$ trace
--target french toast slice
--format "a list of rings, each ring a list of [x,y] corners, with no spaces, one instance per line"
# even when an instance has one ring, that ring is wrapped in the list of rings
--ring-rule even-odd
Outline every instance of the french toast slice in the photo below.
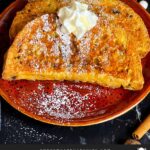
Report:
[[[58,8],[58,4],[57,0],[35,0],[37,1],[32,1],[26,4],[25,8],[22,10],[17,12],[16,17],[14,19],[10,28],[10,31],[9,34],[12,41],[16,36],[22,29],[27,23],[44,14],[48,13],[52,13],[56,12],[56,11]]]
[[[134,37],[133,41],[136,42],[136,46],[137,44],[136,50],[138,51],[141,58],[144,58],[146,55],[150,50],[150,42],[149,35],[144,23],[138,14],[137,14],[128,6],[119,0],[79,0],[77,1],[83,2],[89,4],[89,8],[98,15],[102,16],[108,23],[110,17],[111,18],[112,18],[110,23],[108,24],[114,25],[118,24],[124,28],[125,28],[127,35],[127,37],[131,35],[131,33]],[[32,1],[28,3],[22,11],[18,12],[15,18],[14,19],[10,29],[10,38],[13,40],[16,36],[22,29],[27,23],[42,15],[52,13],[56,13],[57,10],[61,7],[65,5],[69,5],[70,4],[70,0],[29,0]],[[120,42],[125,42],[123,38],[118,32],[118,40],[120,37]]]
[[[59,30],[60,26],[56,14],[46,14],[28,23],[23,29],[17,36],[14,41],[12,45],[9,49],[6,56],[2,78],[6,80],[18,80],[22,79],[31,80],[60,80],[79,81],[83,82],[96,83],[102,86],[113,88],[118,88],[122,86],[126,89],[133,90],[138,90],[142,89],[144,81],[142,71],[141,58],[136,50],[138,46],[134,39],[134,35],[128,33],[125,27],[118,24],[118,22],[111,23],[113,18],[109,15],[104,17],[103,14],[100,16],[96,26],[88,32],[79,40],[72,34],[64,34]]]

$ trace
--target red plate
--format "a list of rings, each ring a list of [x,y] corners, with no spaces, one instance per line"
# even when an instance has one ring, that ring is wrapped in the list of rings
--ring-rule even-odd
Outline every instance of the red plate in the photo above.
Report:
[[[143,61],[144,67],[143,71],[145,82],[143,90],[135,92],[122,89],[123,88],[117,89],[104,88],[97,85],[85,83],[70,82],[66,81],[62,82],[56,81],[24,81],[26,80],[18,81],[11,81],[11,82],[0,79],[0,93],[3,98],[12,106],[24,114],[30,117],[35,119],[46,123],[64,126],[83,126],[95,124],[104,122],[110,120],[119,116],[123,114],[131,109],[136,105],[141,102],[150,91],[150,53]],[[9,37],[8,35],[9,27],[16,12],[20,9],[25,5],[25,1],[20,2],[16,1],[9,6],[0,16],[0,62],[1,73],[2,71],[3,57],[5,52],[9,46]],[[134,9],[143,19],[150,33],[150,17],[148,13],[134,0],[122,0]]]

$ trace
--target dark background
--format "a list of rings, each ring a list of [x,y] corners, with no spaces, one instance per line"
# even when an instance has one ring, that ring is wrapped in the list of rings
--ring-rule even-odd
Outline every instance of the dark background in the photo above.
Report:
[[[150,112],[150,94],[140,105],[133,109],[129,112],[122,116],[109,122],[93,126],[76,128],[62,127],[44,124],[37,121],[31,119],[25,116],[19,112],[15,110],[4,101],[0,97],[1,105],[1,112],[2,118],[0,136],[0,143],[11,144],[17,143],[18,144],[26,143],[31,144],[29,143],[48,144],[83,144],[81,145],[90,144],[123,144],[126,140],[126,139],[130,138],[132,133],[140,123],[140,120],[143,120]],[[0,0],[0,12],[11,2],[14,0]],[[142,144],[150,144],[150,133],[149,133],[141,140]]]

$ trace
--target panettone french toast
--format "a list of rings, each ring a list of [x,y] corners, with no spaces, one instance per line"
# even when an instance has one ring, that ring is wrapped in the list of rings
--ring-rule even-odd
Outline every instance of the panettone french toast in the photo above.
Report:
[[[12,80],[12,79],[43,80],[73,80],[85,82],[96,83],[105,86],[115,88],[122,86],[127,89],[136,90],[141,89],[143,85],[143,81],[141,61],[139,54],[135,51],[136,47],[136,43],[133,43],[133,36],[126,37],[127,35],[126,31],[118,25],[110,26],[108,20],[106,23],[102,16],[95,27],[84,35],[84,37],[78,40],[72,35],[63,34],[58,28],[57,17],[54,13],[50,15],[46,14],[38,18],[27,24],[23,30],[19,33],[14,42],[8,51],[6,58],[6,61],[4,66],[3,79]]]
[[[95,27],[85,33],[85,35],[79,40],[72,34],[66,34],[60,31],[60,25],[56,13],[48,14],[43,15],[28,23],[16,37],[6,56],[2,78],[8,80],[17,80],[21,79],[32,80],[62,80],[79,81],[92,83],[96,83],[102,86],[116,88],[123,86],[125,89],[136,90],[142,89],[144,82],[142,72],[141,57],[144,57],[150,49],[150,39],[146,27],[141,19],[133,10],[123,3],[117,0],[103,0],[97,1],[97,5],[93,4],[89,4],[90,10],[96,13],[99,18]]]
[[[13,40],[17,34],[17,33],[21,31],[24,26],[29,22],[42,15],[48,13],[55,13],[58,8],[59,5],[58,4],[57,0],[34,0],[36,1],[32,1],[26,4],[25,8],[22,10],[17,12],[16,17],[14,19],[10,28],[10,32],[9,33],[11,40]]]
[[[128,35],[133,35],[134,39],[133,41],[136,42],[136,49],[139,53],[141,58],[144,58],[149,51],[150,49],[150,42],[148,33],[146,28],[142,20],[139,15],[135,13],[132,9],[125,4],[119,0],[79,0],[77,1],[83,2],[89,4],[90,9],[102,17],[101,19],[105,20],[105,22],[109,22],[109,25],[114,26],[116,25],[116,29],[119,25],[121,32],[117,32],[116,35],[120,41],[121,42],[125,42],[124,39],[123,32],[125,32],[128,34],[126,35],[128,38]],[[27,23],[40,16],[49,13],[56,13],[56,11],[60,8],[65,5],[69,5],[71,0],[31,0],[31,2],[26,5],[24,9],[17,13],[16,17],[14,19],[10,29],[10,36],[13,40],[16,36],[22,29]],[[126,31],[121,31],[123,30],[120,28],[122,28]]]

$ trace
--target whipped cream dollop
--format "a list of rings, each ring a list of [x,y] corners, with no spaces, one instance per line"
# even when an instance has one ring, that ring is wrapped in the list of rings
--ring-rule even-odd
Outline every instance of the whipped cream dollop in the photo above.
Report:
[[[73,33],[77,38],[78,39],[82,38],[86,32],[93,28],[96,24],[98,19],[97,15],[92,12],[88,10],[88,6],[89,5],[85,4],[75,1],[74,0],[71,4],[71,6],[62,7],[58,12],[59,21],[62,25],[61,27],[61,31],[68,34]]]

